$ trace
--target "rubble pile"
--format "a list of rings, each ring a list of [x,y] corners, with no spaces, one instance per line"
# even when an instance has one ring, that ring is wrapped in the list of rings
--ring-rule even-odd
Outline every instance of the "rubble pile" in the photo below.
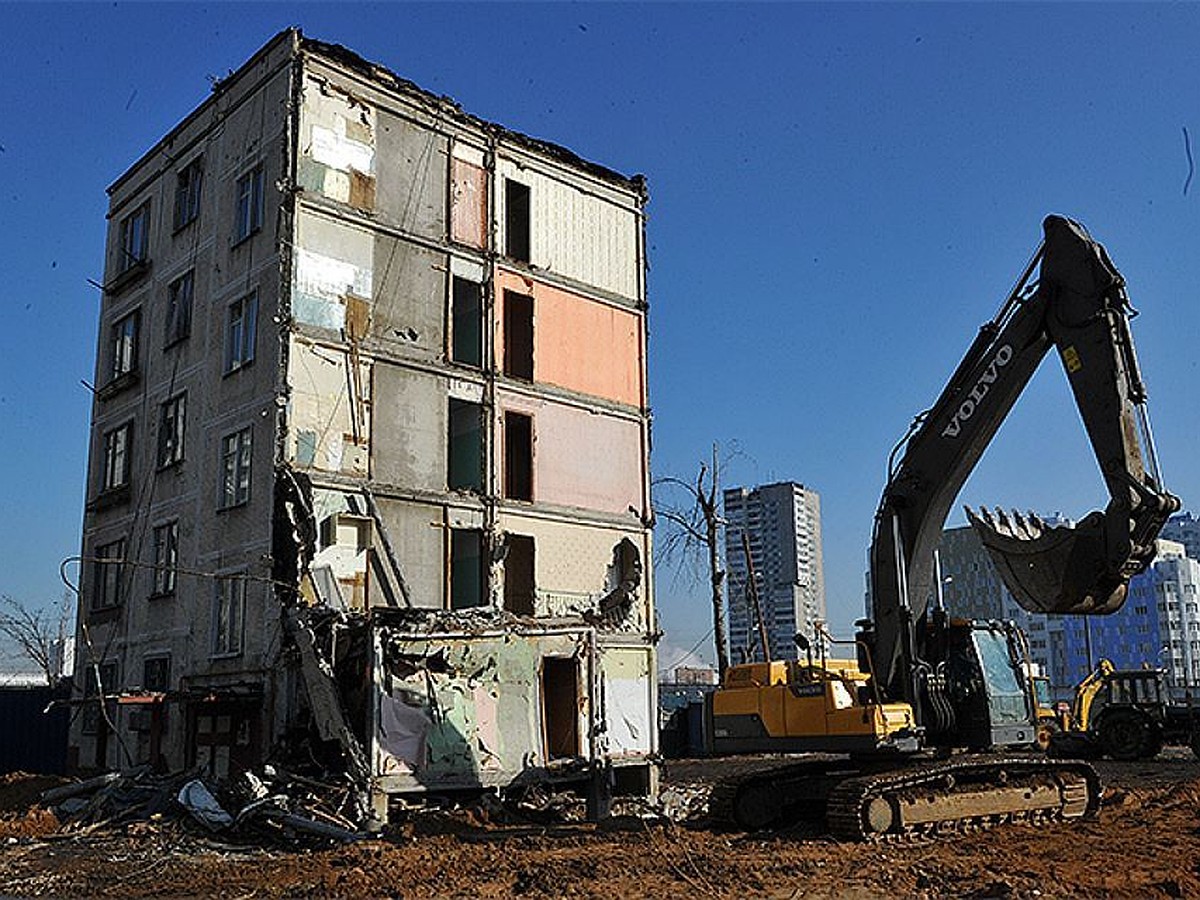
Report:
[[[181,821],[193,829],[229,842],[267,844],[283,846],[353,842],[365,836],[360,823],[344,814],[354,794],[350,786],[323,782],[267,767],[258,775],[247,772],[228,780],[205,779],[194,773],[154,774],[146,767],[111,773],[49,789],[41,794],[41,804],[67,828],[117,826],[136,821],[148,822]]]

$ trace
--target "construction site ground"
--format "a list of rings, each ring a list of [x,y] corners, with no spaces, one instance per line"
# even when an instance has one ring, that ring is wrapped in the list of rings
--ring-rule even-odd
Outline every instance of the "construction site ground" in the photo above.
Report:
[[[37,805],[39,793],[63,779],[25,775],[0,776],[0,898],[23,897],[666,897],[893,898],[1200,897],[1200,763],[1187,751],[1169,749],[1153,762],[1098,762],[1106,787],[1104,805],[1097,820],[1035,828],[1015,825],[916,845],[839,844],[811,827],[748,835],[714,827],[703,818],[703,799],[712,780],[735,770],[773,764],[770,758],[671,762],[665,767],[664,801],[674,820],[627,806],[600,826],[572,820],[560,809],[522,817],[480,804],[433,813],[424,811],[388,828],[380,838],[316,850],[218,841],[181,817],[124,823],[66,824]]]

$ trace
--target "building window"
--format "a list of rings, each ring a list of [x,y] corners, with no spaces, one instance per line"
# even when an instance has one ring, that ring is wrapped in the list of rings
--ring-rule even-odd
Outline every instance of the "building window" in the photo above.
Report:
[[[505,290],[503,296],[504,309],[503,314],[504,345],[503,364],[505,375],[527,381],[534,381],[534,340],[533,297],[515,292]]]
[[[533,435],[532,416],[506,411],[504,415],[504,435],[505,443],[504,466],[504,498],[525,501],[533,501]]]
[[[180,394],[161,403],[159,420],[157,464],[160,469],[174,465],[182,461],[184,457],[184,446],[186,411],[186,394]]]
[[[451,529],[451,609],[460,609],[476,607],[484,605],[484,577],[482,548],[483,542],[482,532],[477,530]]]
[[[478,368],[482,367],[483,355],[482,334],[482,284],[455,276],[452,281],[452,361]]]
[[[133,423],[129,422],[103,434],[103,467],[101,485],[101,491],[113,490],[129,485]]]
[[[469,490],[481,492],[483,487],[483,443],[482,408],[479,404],[451,398],[449,402],[449,453],[447,482],[450,490]]]
[[[165,338],[165,347],[169,347],[189,336],[194,290],[194,270],[190,270],[168,286],[168,297]]]
[[[264,175],[260,164],[237,180],[236,216],[234,242],[240,242],[261,229],[263,220],[264,190]]]
[[[222,473],[221,508],[229,508],[245,504],[249,499],[250,493],[252,437],[252,428],[246,428],[224,438],[222,442]]]
[[[145,203],[122,221],[120,235],[121,241],[118,273],[123,273],[137,265],[145,263],[148,259],[149,233],[149,204]]]
[[[115,380],[136,371],[138,367],[138,360],[140,321],[140,310],[135,310],[115,322],[112,328],[110,345],[112,363],[110,372],[111,380]]]
[[[229,373],[252,362],[254,358],[258,304],[257,292],[253,292],[230,304],[227,310],[226,323],[225,356],[225,372]]]
[[[170,656],[155,656],[144,659],[143,682],[142,686],[145,691],[159,693],[164,693],[170,690]]]
[[[175,196],[174,229],[177,231],[196,219],[199,216],[203,173],[202,158],[197,158],[178,173]]]
[[[505,183],[505,234],[506,240],[505,253],[509,258],[524,262],[530,262],[531,255],[530,250],[531,215],[530,186],[506,178]]]
[[[217,579],[214,609],[213,644],[213,656],[231,656],[240,654],[243,646],[243,637],[246,582],[243,576],[230,576]]]
[[[517,615],[531,616],[535,614],[536,583],[535,572],[535,540],[533,536],[509,533],[506,537],[507,552],[504,558],[504,609]]]
[[[88,665],[84,681],[84,698],[97,701],[85,703],[81,713],[81,729],[84,734],[98,734],[103,718],[101,714],[99,696],[116,694],[118,671],[116,662],[102,662],[98,666]],[[113,718],[115,711],[115,703],[110,701],[106,704],[109,719]]]
[[[153,596],[165,596],[175,593],[178,561],[178,522],[171,522],[153,528],[153,539],[154,568],[153,573]]]
[[[118,606],[122,599],[121,593],[126,543],[124,538],[96,547],[94,566],[94,584],[92,602],[92,610],[108,609]]]

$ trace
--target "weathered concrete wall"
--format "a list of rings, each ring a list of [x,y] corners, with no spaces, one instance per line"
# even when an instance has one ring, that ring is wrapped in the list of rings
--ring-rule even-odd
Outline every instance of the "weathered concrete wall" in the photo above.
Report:
[[[137,381],[96,399],[82,555],[88,561],[99,547],[123,537],[130,565],[122,575],[122,605],[110,611],[92,611],[96,590],[95,566],[87,562],[80,568],[81,620],[88,622],[92,647],[79,635],[77,671],[83,672],[93,656],[116,665],[116,679],[105,690],[141,688],[147,657],[170,657],[170,688],[263,680],[264,655],[277,641],[275,601],[259,581],[248,586],[240,653],[212,660],[216,576],[234,573],[265,578],[272,500],[275,380],[279,357],[274,318],[278,312],[277,222],[283,197],[275,187],[283,178],[291,37],[284,37],[267,48],[110,187],[110,219],[97,357],[97,387],[105,388],[111,368],[111,324],[136,309],[141,312]],[[104,432],[128,420],[134,424],[129,498],[112,504],[98,503]],[[219,510],[222,438],[247,426],[253,429],[250,495],[245,506]],[[252,294],[257,296],[253,361],[227,373],[225,354],[230,305]],[[143,272],[118,278],[122,220],[148,200],[150,213],[148,265]],[[179,566],[194,574],[178,574],[174,594],[153,597],[154,527],[177,521]],[[234,240],[237,179],[261,165],[264,188],[262,228],[243,241]],[[186,393],[186,418],[182,461],[160,470],[157,455],[161,403]],[[198,160],[204,169],[198,217],[177,229],[174,220],[177,173]],[[189,330],[172,343],[167,340],[168,285],[190,272],[194,280]],[[86,767],[127,764],[117,737],[109,737],[107,759],[97,761],[95,737],[83,734],[80,716],[71,726],[72,763]],[[171,765],[185,764],[184,718],[178,708],[170,715],[163,748]],[[125,709],[113,711],[134,761],[148,750],[144,736],[130,729],[134,717]]]
[[[644,361],[642,338],[644,319],[640,314],[610,305],[498,268],[495,277],[498,310],[496,340],[496,359],[504,359],[504,294],[506,290],[532,296],[534,300],[534,376],[536,381],[635,407],[642,406]]]
[[[641,646],[637,647],[603,647],[600,654],[600,669],[603,682],[605,751],[615,757],[625,755],[636,756],[657,751],[657,706],[654,692],[656,679],[652,647]]]
[[[350,352],[338,347],[321,346],[294,334],[290,337],[288,379],[290,390],[288,448],[288,460],[301,467],[358,476],[368,475],[368,449],[371,430],[371,412],[372,366],[370,361],[360,361],[356,375]]]
[[[615,625],[619,631],[637,633],[646,631],[652,613],[649,588],[649,537],[637,526],[625,529],[558,520],[507,511],[499,516],[499,527],[503,533],[532,536],[535,543],[535,615],[552,617],[577,616],[596,609],[597,602],[618,586],[621,576],[615,564],[614,551],[623,538],[632,541],[638,549],[642,562],[642,575],[638,587],[638,600],[629,616]]]
[[[586,191],[572,184],[570,175],[558,173],[531,157],[514,157],[506,147],[496,162],[497,180],[511,179],[530,187],[531,265],[636,302],[640,297],[642,259],[639,252],[640,223],[634,209],[634,198],[593,185]],[[503,186],[496,189],[496,226],[500,248],[506,240]]]
[[[588,683],[588,631],[570,634],[533,636],[516,634],[468,636],[433,635],[426,639],[397,640],[392,653],[385,653],[380,683],[375,761],[376,773],[389,780],[391,789],[420,789],[424,787],[464,787],[506,784],[526,770],[544,769],[548,762],[539,676],[544,657],[576,660],[580,686]],[[593,714],[587,691],[581,689],[577,709],[582,758],[591,758],[587,739]]]
[[[445,253],[386,234],[376,234],[374,253],[376,277],[371,319],[371,335],[385,345],[384,350],[391,357],[427,361],[444,360],[448,257]]]
[[[377,203],[379,216],[383,222],[405,232],[441,242],[447,234],[447,161],[449,153],[449,142],[446,136],[422,127],[394,113],[380,110],[377,136],[379,183]]]
[[[623,514],[631,508],[640,516],[643,511],[643,479],[645,475],[640,422],[631,419],[596,415],[584,408],[516,393],[506,389],[497,390],[498,415],[496,427],[497,435],[502,435],[503,412],[509,410],[531,415],[534,420],[534,502]],[[497,440],[502,457],[503,438]],[[501,458],[501,473],[505,461]]]
[[[409,489],[432,492],[445,492],[448,451],[448,401],[445,378],[430,373],[390,364],[380,360],[374,367],[375,388],[374,429],[372,470],[377,481],[404,486]]]

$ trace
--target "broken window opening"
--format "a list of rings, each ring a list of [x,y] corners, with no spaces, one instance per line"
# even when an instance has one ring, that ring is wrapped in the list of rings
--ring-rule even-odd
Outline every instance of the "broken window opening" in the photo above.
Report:
[[[252,428],[248,427],[240,431],[225,437],[222,442],[222,490],[220,508],[225,509],[248,503],[250,494],[252,451]]]
[[[103,439],[103,467],[101,481],[101,491],[111,491],[128,486],[130,478],[132,447],[133,421],[131,421],[105,433]]]
[[[504,497],[508,499],[531,502],[533,498],[533,421],[531,416],[506,410],[504,417],[504,436],[505,442],[504,465]]]
[[[485,581],[482,531],[470,529],[451,529],[450,602],[450,609],[467,609],[485,605],[484,585]]]
[[[264,174],[261,164],[238,179],[236,187],[236,213],[234,239],[235,244],[244,240],[261,229],[264,215]]]
[[[91,608],[95,611],[117,607],[121,602],[126,542],[124,538],[96,547],[93,574],[94,583]]]
[[[504,354],[503,363],[505,375],[530,382],[534,381],[534,302],[532,296],[506,290],[504,294]]]
[[[246,583],[245,578],[241,574],[217,578],[214,608],[212,652],[212,657],[237,656],[242,652],[243,644]]]
[[[541,686],[544,732],[547,761],[580,756],[579,735],[579,699],[578,668],[573,658],[545,657],[542,661]]]
[[[189,336],[194,292],[194,270],[190,270],[169,285],[164,350]]]
[[[509,258],[526,263],[531,262],[531,194],[529,186],[510,179],[505,179],[505,232],[506,242],[505,253]]]
[[[174,230],[178,231],[199,217],[203,173],[202,156],[191,162],[178,173],[175,193]]]
[[[84,699],[98,698],[102,694],[115,694],[118,675],[118,669],[116,661],[107,661],[95,666],[91,665],[87,667],[84,682]],[[107,767],[106,741],[104,737],[108,729],[100,710],[98,702],[84,703],[81,713],[81,730],[83,734],[97,735],[97,744],[96,765],[102,768]],[[110,719],[116,712],[115,702],[109,700],[107,706]],[[97,678],[97,668],[99,672],[99,682]]]
[[[153,543],[154,563],[152,596],[158,597],[171,595],[175,593],[178,561],[178,521],[173,521],[153,528]]]
[[[447,482],[450,490],[467,490],[483,492],[483,419],[481,404],[450,398],[449,403],[449,453]]]
[[[504,609],[519,616],[535,616],[536,581],[535,568],[535,540],[533,536],[509,533],[506,537],[507,551],[504,562]]]
[[[258,308],[257,290],[233,302],[228,307],[226,321],[225,364],[224,372],[230,373],[251,363],[254,359],[256,338],[256,323]]]
[[[148,259],[149,231],[149,203],[148,201],[124,219],[121,225],[121,235],[120,256],[117,267],[118,274],[124,273],[137,265],[145,263]]]
[[[483,362],[482,294],[483,285],[454,275],[452,282],[452,361],[481,369]]]
[[[113,324],[110,344],[111,348],[111,359],[110,380],[113,381],[137,371],[138,367],[138,337],[140,329],[140,310],[134,310]]]
[[[184,458],[184,446],[186,411],[186,393],[182,393],[161,403],[159,420],[157,465],[160,469],[179,464]]]

